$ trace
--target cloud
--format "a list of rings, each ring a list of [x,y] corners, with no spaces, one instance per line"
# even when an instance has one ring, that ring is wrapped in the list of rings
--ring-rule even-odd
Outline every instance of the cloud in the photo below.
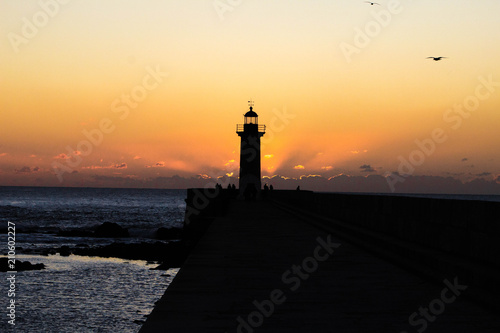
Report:
[[[464,175],[464,174],[463,172],[455,173],[447,172],[444,174],[452,176],[457,177]]]
[[[313,179],[323,179],[325,178],[320,175],[316,175],[311,174],[307,175],[303,175],[299,177],[300,180]]]
[[[0,157],[6,156],[8,154],[6,153],[0,153]]]
[[[324,170],[328,171],[333,169],[333,166],[322,166],[321,169]]]
[[[298,170],[304,169],[306,168],[302,165],[297,165],[292,168]]]
[[[37,172],[41,169],[37,166],[36,166],[32,168],[28,166],[24,166],[20,169],[15,169],[15,172],[18,173],[32,173]]]
[[[122,164],[117,164],[110,166],[113,168],[122,169],[126,169],[128,167],[127,164],[128,163],[120,163]]]
[[[328,178],[318,175],[311,174],[293,178],[277,175],[263,177],[264,182],[278,190],[283,189],[296,189],[298,185],[303,190],[308,190],[324,192],[353,192],[376,193],[392,193],[385,176],[374,174],[367,174],[356,176],[341,174]],[[68,177],[67,184],[71,186],[77,186],[84,181],[88,186],[105,187],[150,188],[180,189],[193,188],[202,188],[207,185],[214,186],[216,182],[225,184],[230,183],[238,184],[238,177],[231,176],[212,177],[206,174],[202,174],[190,177],[176,176],[148,178],[142,178],[135,175],[93,175],[79,173]],[[451,176],[404,176],[397,174],[405,180],[395,185],[396,193],[461,194],[481,194],[486,195],[491,194],[500,195],[500,175],[496,174],[494,180],[489,178],[477,178],[465,182]],[[23,176],[28,176],[37,167],[22,167]]]
[[[132,159],[137,160],[143,158],[139,156],[134,156],[134,158]]]
[[[166,167],[166,163],[163,161],[159,161],[152,165],[145,165],[145,168],[159,168]]]
[[[468,161],[468,158],[462,158],[462,160],[460,161],[464,162]]]
[[[484,173],[476,174],[475,175],[479,177],[483,177],[493,175],[489,172],[482,172]]]
[[[31,168],[27,166],[24,166],[20,169],[16,169],[16,172],[21,173],[29,173],[31,172]]]
[[[55,158],[53,159],[67,159],[70,157],[64,153],[62,153],[53,157]]]
[[[363,170],[360,172],[373,172],[377,171],[375,169],[370,166],[372,165],[366,164],[363,165],[359,168]]]
[[[91,165],[93,166],[81,167],[84,169],[124,169],[128,168],[128,167],[127,163],[121,163],[119,164],[114,164],[107,166]]]

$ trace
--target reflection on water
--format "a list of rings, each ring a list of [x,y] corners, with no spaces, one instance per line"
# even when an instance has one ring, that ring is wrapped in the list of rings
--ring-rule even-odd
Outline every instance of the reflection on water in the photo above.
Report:
[[[58,255],[50,256],[35,256],[19,255],[17,259],[34,263],[45,263],[47,270],[18,272],[16,278],[16,332],[137,332],[148,314],[152,311],[154,304],[163,294],[179,269],[160,271],[152,270],[157,264],[149,264],[144,261],[127,260],[112,258],[83,257],[79,256],[62,257]],[[7,292],[2,292],[0,299],[2,304],[8,304]],[[0,279],[4,282],[6,273],[0,273]],[[4,319],[0,327],[6,328],[8,324]],[[7,284],[2,283],[2,289]]]

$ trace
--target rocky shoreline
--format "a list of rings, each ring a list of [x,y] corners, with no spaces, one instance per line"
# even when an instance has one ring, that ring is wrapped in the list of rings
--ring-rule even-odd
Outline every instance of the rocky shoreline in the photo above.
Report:
[[[177,268],[181,266],[188,254],[187,248],[182,241],[162,242],[158,241],[153,243],[144,242],[133,244],[128,243],[114,242],[108,245],[96,247],[89,247],[79,246],[71,248],[67,246],[62,246],[58,248],[45,251],[44,255],[55,254],[59,254],[62,256],[77,255],[81,256],[102,257],[108,258],[112,257],[117,258],[135,260],[142,260],[158,262],[161,264],[156,269],[162,269]]]
[[[40,270],[45,269],[45,265],[42,263],[37,264],[33,264],[27,261],[21,261],[16,259],[14,265],[14,269],[13,269],[8,265],[13,263],[8,261],[10,260],[9,259],[5,257],[1,257],[3,258],[0,258],[0,272],[5,272],[15,270],[16,272],[32,270]]]
[[[155,240],[150,239],[136,243],[125,242],[130,236],[128,230],[115,223],[105,222],[99,226],[94,230],[82,230],[60,231],[55,235],[63,237],[84,237],[107,238],[115,240],[111,244],[99,246],[89,246],[88,244],[82,243],[70,247],[66,245],[53,248],[47,248],[37,251],[30,251],[30,254],[36,254],[45,256],[58,254],[62,256],[76,255],[85,256],[111,258],[110,257],[133,260],[144,260],[154,262],[158,262],[159,266],[153,269],[159,269],[166,270],[170,268],[176,268],[180,267],[186,258],[189,252],[188,246],[182,239],[182,228],[158,228],[154,234]],[[7,267],[7,263],[1,267]]]

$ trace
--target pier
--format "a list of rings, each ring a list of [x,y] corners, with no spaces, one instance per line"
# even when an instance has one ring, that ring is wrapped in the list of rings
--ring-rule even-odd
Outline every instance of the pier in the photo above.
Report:
[[[498,332],[500,328],[498,313],[499,282],[498,246],[492,243],[500,233],[497,221],[500,212],[498,203],[468,202],[415,198],[362,195],[322,194],[305,191],[272,191],[266,198],[253,201],[238,200],[226,189],[212,195],[203,189],[189,189],[186,216],[187,241],[192,243],[193,249],[177,275],[139,332],[431,332]]]

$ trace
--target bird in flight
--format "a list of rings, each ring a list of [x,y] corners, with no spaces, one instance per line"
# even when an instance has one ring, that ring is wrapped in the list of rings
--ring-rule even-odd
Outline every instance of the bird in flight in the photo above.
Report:
[[[374,4],[379,5],[381,4],[374,2],[365,1],[365,3],[368,3],[373,6]]]
[[[427,57],[427,59],[433,59],[435,61],[440,61],[441,59],[448,58],[446,57]]]

